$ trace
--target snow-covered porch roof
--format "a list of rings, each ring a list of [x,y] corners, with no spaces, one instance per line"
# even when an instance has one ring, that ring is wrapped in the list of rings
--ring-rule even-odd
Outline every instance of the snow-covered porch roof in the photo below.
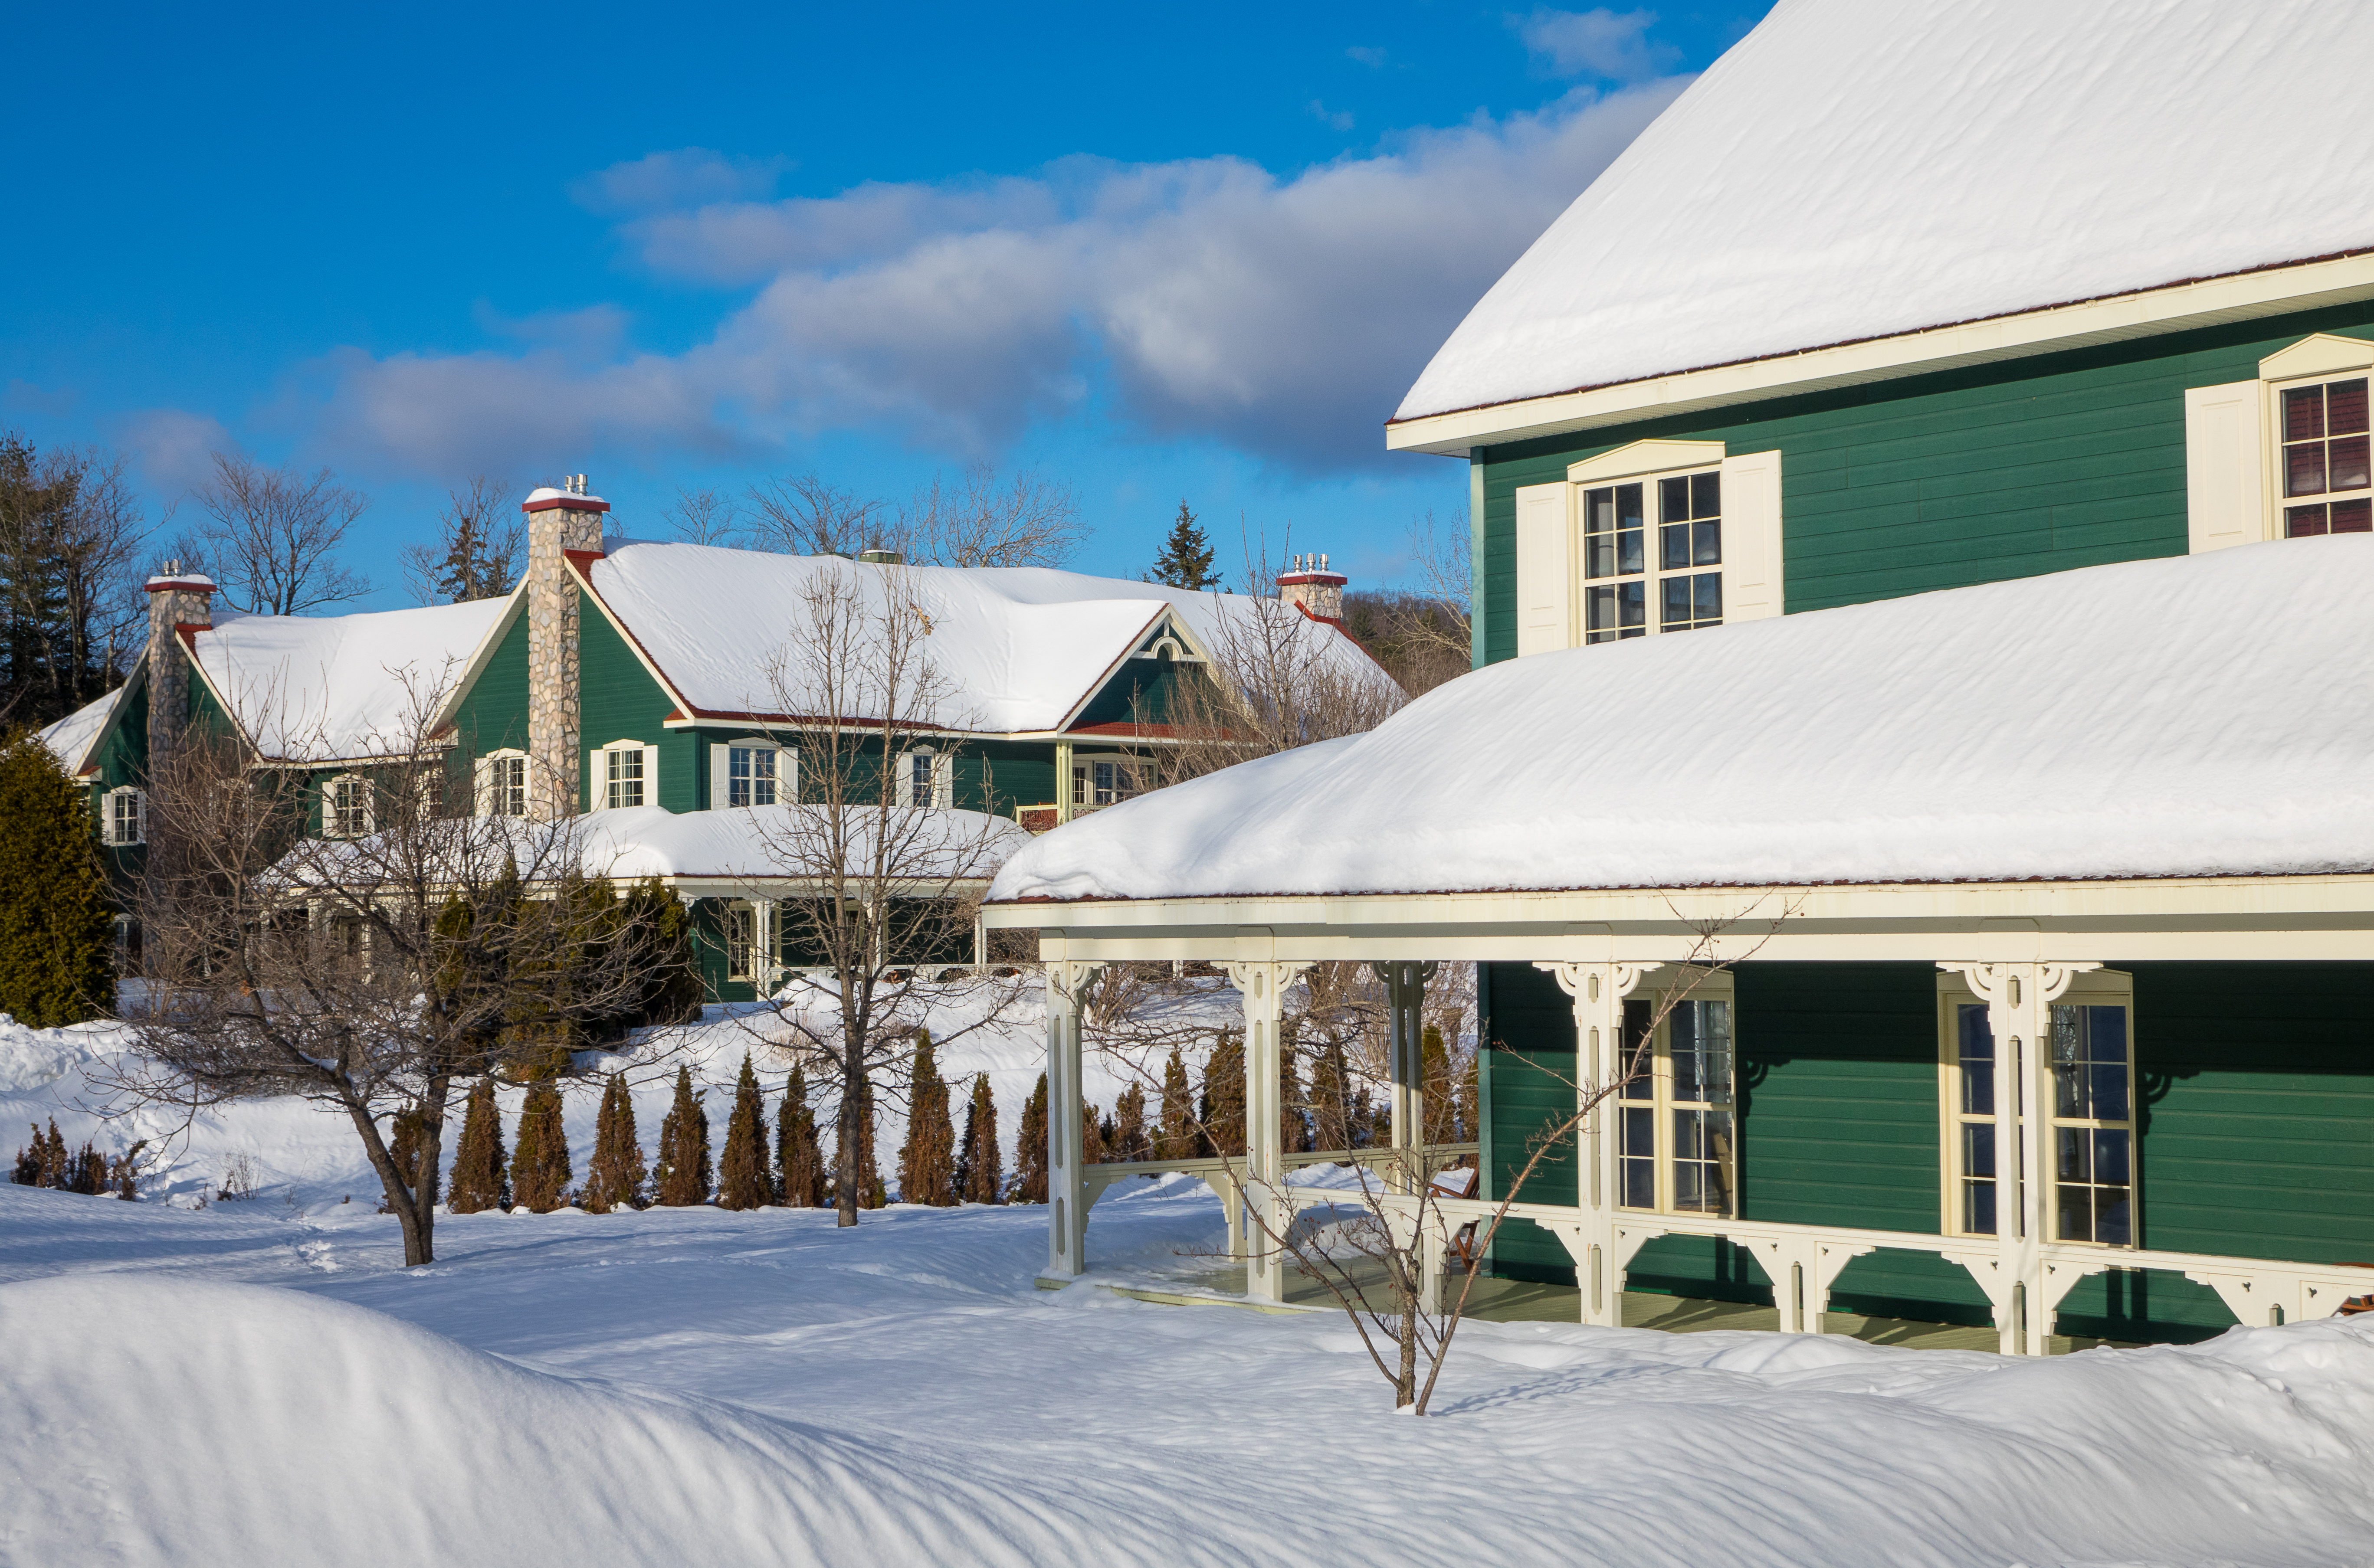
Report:
[[[1717,924],[1733,954],[1760,941],[1758,957],[2374,958],[2374,686],[2360,676],[2374,648],[2374,536],[2269,543],[2196,557],[2132,563],[1525,659],[1479,671],[1428,696],[1369,733],[1262,760],[1113,808],[1045,836],[1010,860],[992,889],[989,924],[1040,930],[1051,954],[1077,957],[1452,958],[1673,960]]]

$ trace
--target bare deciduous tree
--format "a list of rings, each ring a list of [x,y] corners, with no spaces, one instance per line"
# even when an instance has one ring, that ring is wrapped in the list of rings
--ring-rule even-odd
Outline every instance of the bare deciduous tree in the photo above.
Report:
[[[740,516],[732,499],[711,488],[679,488],[674,500],[661,512],[677,536],[688,543],[708,546],[735,546],[741,537]]]
[[[1027,470],[1003,479],[986,463],[967,470],[960,480],[950,484],[936,475],[898,512],[890,535],[909,559],[921,563],[966,568],[1059,567],[1072,556],[1087,533],[1070,487]]]
[[[604,868],[590,861],[581,824],[473,815],[429,724],[436,693],[416,691],[407,718],[348,770],[356,785],[326,804],[327,825],[352,837],[308,837],[311,786],[305,772],[253,766],[238,743],[195,729],[152,767],[147,860],[138,895],[145,986],[128,996],[123,1017],[134,1048],[109,1087],[117,1106],[202,1106],[248,1096],[294,1094],[346,1115],[363,1146],[403,1231],[407,1267],[432,1262],[435,1211],[425,1183],[438,1168],[445,1117],[456,1084],[525,1051],[544,1060],[586,1023],[628,1014],[643,995],[653,959],[643,933],[601,918],[610,901],[585,896]],[[389,1128],[400,1111],[418,1116],[417,1156],[399,1165]]]
[[[144,535],[141,511],[125,480],[123,458],[96,449],[54,449],[42,454],[14,433],[0,434],[0,633],[7,668],[0,690],[0,714],[37,725],[62,717],[112,689],[145,638],[146,604],[133,567]]]
[[[968,716],[955,710],[956,686],[932,655],[933,606],[909,570],[852,567],[817,572],[803,592],[785,648],[771,660],[768,676],[781,720],[775,735],[798,759],[797,798],[752,813],[765,864],[750,870],[805,890],[780,904],[785,954],[817,974],[819,990],[775,993],[760,1018],[839,1093],[840,1157],[834,1186],[840,1225],[857,1223],[860,1129],[877,1088],[897,1092],[911,1061],[915,1033],[929,1020],[941,1045],[1001,1021],[1023,991],[1019,977],[998,982],[970,970],[978,903],[988,879],[1022,837],[1011,821],[955,807],[957,738]],[[946,1020],[958,1000],[976,1022],[948,1030]],[[822,1017],[807,1004],[820,993],[829,1012]]]
[[[309,476],[291,467],[268,467],[239,453],[213,453],[214,475],[194,494],[206,516],[195,535],[227,603],[245,613],[291,616],[358,597],[370,591],[367,578],[341,565],[336,557],[350,526],[370,504],[366,497],[339,484],[327,467]]]
[[[796,555],[836,555],[852,557],[864,551],[882,546],[890,522],[884,504],[830,485],[814,472],[779,478],[769,477],[746,489],[748,536],[755,547]]]
[[[406,544],[400,553],[403,569],[419,602],[464,603],[503,596],[511,591],[524,565],[524,540],[514,486],[507,481],[481,473],[451,490],[439,512],[440,532],[435,542]]]

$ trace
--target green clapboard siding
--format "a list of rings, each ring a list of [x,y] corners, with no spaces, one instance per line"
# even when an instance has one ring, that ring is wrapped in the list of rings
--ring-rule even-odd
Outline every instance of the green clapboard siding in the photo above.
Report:
[[[1545,1126],[1573,1113],[1576,1047],[1571,1003],[1548,975],[1522,963],[1482,965],[1486,1011],[1484,1028],[1491,1047],[1481,1067],[1487,1150],[1486,1196],[1505,1197],[1531,1154],[1530,1141]],[[1527,1222],[1504,1223],[1492,1247],[1492,1270],[1500,1277],[1570,1285],[1577,1281],[1571,1256],[1556,1237]],[[1521,1201],[1571,1205],[1579,1201],[1578,1164],[1571,1137],[1544,1157],[1519,1194]]]
[[[593,750],[626,739],[658,747],[658,788],[652,803],[676,813],[691,812],[706,802],[695,791],[704,774],[697,731],[664,729],[664,721],[675,707],[663,688],[652,678],[633,650],[595,606],[586,602],[580,617],[581,762],[584,804],[591,809],[600,799],[590,759]]]
[[[501,640],[456,708],[454,722],[462,755],[470,760],[501,749],[526,750],[528,743],[528,630],[526,614],[515,613]]]
[[[2213,1289],[2167,1270],[2116,1270],[2087,1277],[2072,1289],[2056,1312],[2054,1334],[2131,1342],[2194,1342],[2214,1337],[2235,1325],[2234,1316]]]
[[[1569,462],[1646,438],[1723,440],[1732,453],[1782,451],[1785,608],[1800,611],[2186,551],[2183,390],[2255,378],[2259,359],[2316,331],[2368,336],[2374,310],[2362,303],[1996,364],[1484,449],[1484,515],[1480,552],[1481,649],[1487,662],[1515,656],[1514,489],[1561,479]]]

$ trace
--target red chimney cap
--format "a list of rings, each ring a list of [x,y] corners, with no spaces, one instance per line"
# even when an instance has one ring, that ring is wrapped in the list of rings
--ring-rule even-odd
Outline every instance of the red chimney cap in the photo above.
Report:
[[[602,513],[610,509],[606,501],[582,489],[561,489],[549,486],[539,486],[522,504],[523,512],[533,513],[549,509],[564,509]],[[574,483],[582,484],[583,476],[575,476]]]

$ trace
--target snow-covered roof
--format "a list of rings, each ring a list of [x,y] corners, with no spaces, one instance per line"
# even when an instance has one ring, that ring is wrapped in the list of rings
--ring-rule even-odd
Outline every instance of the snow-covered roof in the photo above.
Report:
[[[811,626],[805,594],[833,576],[855,584],[877,612],[896,587],[931,618],[928,655],[953,690],[939,720],[951,728],[993,732],[1047,731],[1062,725],[1169,608],[1207,651],[1222,642],[1222,622],[1253,616],[1256,600],[1040,568],[959,568],[865,566],[836,557],[801,556],[673,543],[617,543],[590,568],[589,579],[600,598],[678,693],[700,713],[782,715],[795,706],[797,681],[779,678],[769,666]],[[1316,646],[1350,671],[1376,668],[1348,637],[1330,636]]]
[[[810,875],[828,862],[800,848],[824,842],[825,807],[777,805],[676,813],[654,806],[594,813],[571,825],[583,833],[584,862],[622,882],[649,876],[741,879]],[[890,859],[898,877],[980,877],[1029,841],[1030,835],[1011,819],[962,809],[889,812]],[[837,862],[856,869],[870,864],[873,836],[884,814],[871,808],[852,809]]]
[[[511,601],[496,599],[464,603],[334,616],[242,616],[194,635],[194,657],[206,681],[264,756],[285,760],[327,760],[367,755],[408,743],[413,704],[448,696],[481,644],[505,617]]]
[[[2374,56],[2374,7],[2312,0],[1786,0],[1674,103],[1571,205],[1477,304],[1417,379],[1395,416],[1405,419],[1973,320],[2374,246],[2374,212],[2344,195],[2374,181],[2374,138],[2364,130],[2364,68]]]
[[[1097,813],[1035,841],[994,882],[993,898],[1088,898],[2352,872],[2374,870],[2374,685],[2358,675],[2374,654],[2374,535],[2264,543],[2196,556],[2116,565],[1532,657],[1491,666],[1437,689],[1369,732],[1253,762]]]
[[[126,684],[37,731],[37,738],[49,747],[70,775],[79,773],[88,764],[89,750],[104,731],[117,706],[131,687]]]

